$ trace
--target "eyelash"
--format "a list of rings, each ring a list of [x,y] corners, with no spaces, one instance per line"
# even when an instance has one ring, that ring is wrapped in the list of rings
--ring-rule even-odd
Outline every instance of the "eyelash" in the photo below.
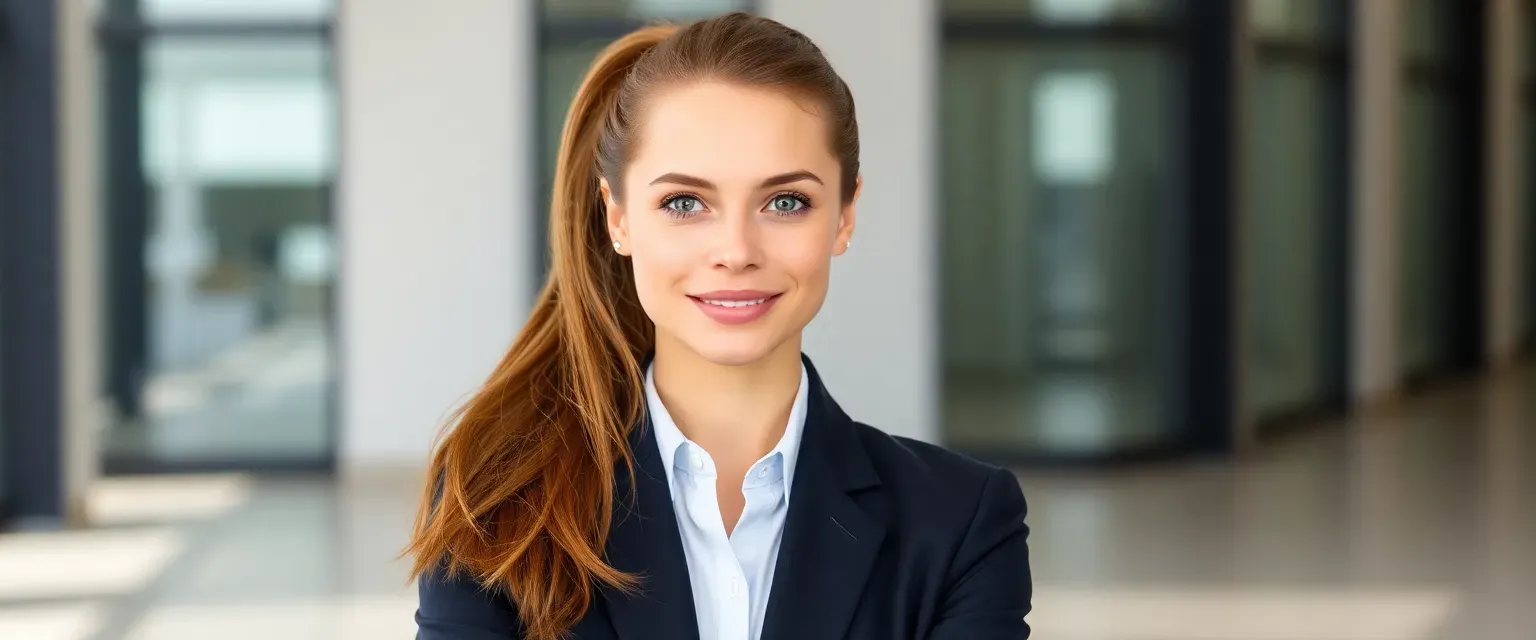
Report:
[[[768,203],[785,196],[796,199],[802,206],[799,210],[784,212],[775,212],[776,217],[783,218],[789,218],[802,216],[809,212],[813,207],[812,199],[807,195],[798,191],[788,190],[777,192],[768,198]],[[684,212],[673,209],[669,206],[678,199],[689,198],[696,200],[702,205],[704,199],[691,192],[674,192],[668,194],[661,199],[659,207],[668,217],[678,220],[687,219],[693,212]]]

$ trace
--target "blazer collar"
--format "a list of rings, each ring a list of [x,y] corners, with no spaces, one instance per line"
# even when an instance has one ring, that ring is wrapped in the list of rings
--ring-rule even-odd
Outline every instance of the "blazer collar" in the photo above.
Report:
[[[805,434],[802,443],[801,460],[795,479],[797,494],[790,501],[763,628],[763,640],[790,640],[813,637],[844,637],[886,533],[886,522],[861,504],[881,482],[855,430],[855,424],[831,397],[810,360],[802,356],[811,383]]]
[[[830,396],[810,359],[802,355],[807,384],[806,420],[793,479],[795,493],[789,505],[763,629],[763,640],[788,640],[809,637],[841,637],[848,626],[886,532],[886,523],[860,505],[859,499],[881,482],[857,435],[854,424]],[[604,587],[602,595],[619,638],[635,640],[658,638],[698,640],[697,622],[685,556],[668,487],[666,467],[648,419],[631,430],[630,441],[635,462],[633,481],[621,465],[613,522],[607,545],[608,561],[618,570],[642,577],[639,594],[627,595]]]

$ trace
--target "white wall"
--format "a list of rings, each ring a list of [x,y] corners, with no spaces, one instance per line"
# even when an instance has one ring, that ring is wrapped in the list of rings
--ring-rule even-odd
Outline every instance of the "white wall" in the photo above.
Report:
[[[1352,121],[1354,154],[1352,194],[1354,219],[1352,223],[1353,261],[1349,275],[1352,318],[1349,340],[1351,351],[1351,396],[1357,402],[1372,403],[1394,392],[1398,383],[1399,210],[1399,167],[1401,86],[1400,43],[1400,3],[1359,0],[1352,3],[1354,14],[1351,43],[1354,57]]]
[[[1488,4],[1486,48],[1490,67],[1487,110],[1489,126],[1486,132],[1489,170],[1484,182],[1488,198],[1485,264],[1487,295],[1485,352],[1490,362],[1501,363],[1512,359],[1519,347],[1523,296],[1524,251],[1534,250],[1521,245],[1527,236],[1522,227],[1521,178],[1524,174],[1525,134],[1522,118],[1524,75],[1523,63],[1526,46],[1523,30],[1525,14],[1516,0],[1494,0]]]
[[[867,3],[814,0],[761,0],[760,13],[803,31],[819,45],[851,88],[858,107],[864,184],[852,249],[834,263],[831,290],[822,312],[806,331],[804,348],[825,378],[830,390],[850,416],[896,434],[934,441],[938,436],[940,375],[938,353],[938,238],[936,114],[939,23],[935,0],[881,0],[877,10]]]
[[[532,216],[533,188],[533,3],[502,0],[454,0],[450,10],[414,0],[345,0],[339,8],[337,43],[340,82],[341,164],[338,193],[342,423],[339,457],[343,469],[423,466],[431,442],[449,412],[482,382],[523,323],[533,296]]]

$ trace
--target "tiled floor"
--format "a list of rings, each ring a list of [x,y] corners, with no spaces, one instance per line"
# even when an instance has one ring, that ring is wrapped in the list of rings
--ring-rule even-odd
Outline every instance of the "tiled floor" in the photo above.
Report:
[[[1313,430],[1236,463],[1194,463],[1102,473],[1025,474],[1021,480],[1031,501],[1032,563],[1036,574],[1035,637],[1044,640],[1524,640],[1536,638],[1536,371],[1526,368],[1474,385],[1459,385],[1347,425]],[[176,640],[209,638],[358,639],[411,638],[414,598],[396,556],[412,516],[416,488],[404,478],[342,486],[321,480],[250,481],[239,478],[192,478],[158,484],[118,481],[104,486],[93,508],[107,524],[99,531],[0,536],[0,638],[31,640]]]

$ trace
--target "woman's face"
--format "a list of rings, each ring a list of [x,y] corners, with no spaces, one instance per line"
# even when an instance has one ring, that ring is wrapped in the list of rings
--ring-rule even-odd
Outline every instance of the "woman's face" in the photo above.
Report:
[[[613,194],[607,181],[602,182],[610,229],[621,253],[631,257],[639,301],[656,326],[658,346],[679,343],[709,361],[724,365],[751,364],[780,348],[800,349],[799,334],[819,310],[827,292],[831,258],[845,251],[853,230],[855,207],[841,204],[840,164],[830,148],[827,123],[812,109],[781,92],[716,82],[703,82],[662,90],[649,99],[639,124],[639,143],[622,178],[622,193]]]

